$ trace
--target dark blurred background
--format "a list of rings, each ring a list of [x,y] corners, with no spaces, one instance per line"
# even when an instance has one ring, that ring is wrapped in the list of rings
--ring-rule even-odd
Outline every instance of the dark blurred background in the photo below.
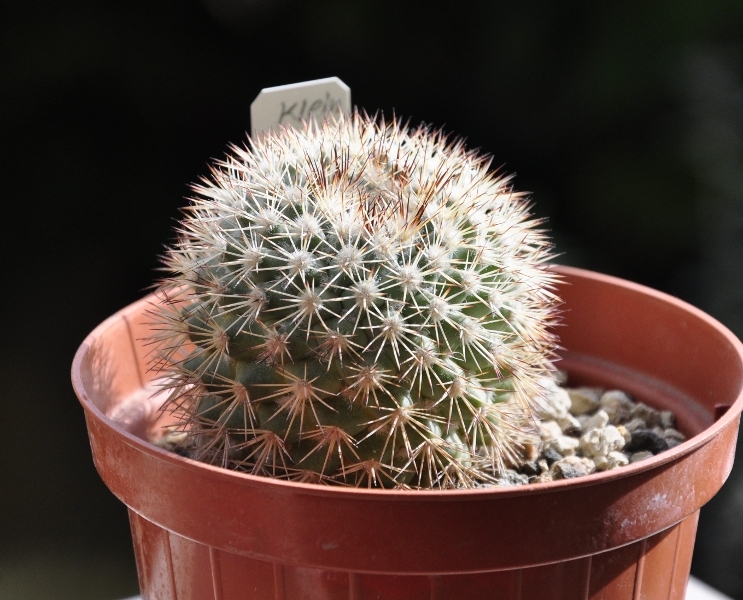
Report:
[[[249,104],[263,87],[337,75],[350,86],[357,106],[444,126],[493,156],[495,164],[517,174],[517,187],[533,192],[537,213],[548,218],[562,261],[626,277],[678,295],[709,312],[743,336],[743,3],[739,0],[626,0],[622,2],[447,2],[239,0],[76,0],[6,1],[0,9],[0,183],[3,273],[0,381],[0,599],[107,600],[138,592],[125,509],[102,485],[92,465],[82,413],[71,389],[68,373],[73,354],[85,335],[107,316],[141,296],[156,277],[157,260],[192,181],[206,173],[209,159],[221,157],[229,141],[240,142],[249,128]],[[740,452],[733,475],[718,497],[703,510],[693,573],[736,599],[743,597],[743,459]]]

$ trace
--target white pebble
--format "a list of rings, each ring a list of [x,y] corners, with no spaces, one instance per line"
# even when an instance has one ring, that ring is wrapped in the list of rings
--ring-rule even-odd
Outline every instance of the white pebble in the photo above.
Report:
[[[535,400],[535,411],[540,418],[547,420],[551,419],[553,420],[563,418],[567,415],[571,406],[571,401],[567,391],[559,386],[555,380],[545,379],[541,381],[544,388],[544,394],[542,398]]]
[[[614,426],[609,425],[601,429],[594,429],[589,431],[580,438],[579,446],[584,455],[588,457],[607,456],[609,453],[621,450],[625,444],[625,439],[621,432]]]
[[[539,423],[539,434],[542,440],[550,440],[562,435],[562,430],[559,425],[555,420],[547,420]]]
[[[677,441],[682,442],[686,440],[686,436],[679,431],[673,428],[668,428],[664,431],[663,436],[666,441],[674,440]]]
[[[580,415],[592,412],[599,407],[600,390],[595,388],[581,387],[579,388],[572,388],[567,390],[571,403],[570,412],[574,415]]]
[[[675,414],[671,411],[666,410],[660,412],[660,424],[663,429],[668,429],[675,428]]]
[[[559,460],[552,464],[549,472],[553,479],[560,479],[584,476],[589,474],[595,470],[595,464],[590,459],[571,455]]]
[[[574,454],[580,443],[578,439],[570,436],[561,435],[545,442],[545,448],[554,450],[563,456],[569,456]]]
[[[633,463],[645,460],[654,457],[652,453],[648,451],[640,451],[642,452],[637,452],[631,455],[629,462]]]
[[[617,429],[624,438],[626,443],[630,441],[632,436],[632,432],[627,429],[624,425],[620,425],[616,427],[618,428]]]
[[[686,441],[686,436],[677,430],[673,428],[669,428],[664,431],[663,437],[668,445],[669,449],[679,445],[685,441]]]
[[[575,431],[582,431],[582,426],[578,419],[571,414],[569,414],[565,417],[557,420],[557,422],[563,432],[570,430]]]
[[[609,422],[609,417],[607,413],[603,410],[599,410],[586,421],[583,425],[583,430],[587,432],[596,429],[603,429]]]
[[[609,390],[603,394],[600,400],[600,404],[602,408],[607,414],[611,423],[615,423],[620,422],[626,419],[635,405],[631,399],[626,393],[619,390]]]
[[[630,415],[633,418],[639,418],[646,422],[649,427],[654,427],[660,424],[661,420],[661,415],[658,411],[639,401],[631,410]]]
[[[621,452],[615,451],[610,453],[606,456],[594,457],[593,460],[598,470],[606,471],[625,466],[629,463],[629,460],[625,454]]]
[[[596,470],[603,471],[608,469],[608,458],[604,456],[597,456],[590,459],[595,463]]]
[[[639,429],[647,429],[648,427],[647,423],[643,420],[639,418],[634,418],[623,425],[628,431],[633,432]]]

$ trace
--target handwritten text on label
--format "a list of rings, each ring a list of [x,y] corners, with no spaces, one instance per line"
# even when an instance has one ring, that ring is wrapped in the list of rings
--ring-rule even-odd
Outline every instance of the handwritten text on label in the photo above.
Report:
[[[275,128],[280,124],[287,124],[300,127],[302,121],[312,118],[320,120],[328,113],[351,112],[350,90],[339,78],[329,78],[263,89],[251,106],[252,136]]]

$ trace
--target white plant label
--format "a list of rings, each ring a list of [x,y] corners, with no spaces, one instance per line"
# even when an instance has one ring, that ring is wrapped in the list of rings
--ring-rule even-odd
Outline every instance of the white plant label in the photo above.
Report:
[[[350,88],[337,77],[327,78],[263,89],[251,105],[251,128],[253,137],[265,131],[277,128],[281,124],[287,124],[297,127],[304,121],[314,119],[321,121],[327,113],[351,113],[351,97]]]

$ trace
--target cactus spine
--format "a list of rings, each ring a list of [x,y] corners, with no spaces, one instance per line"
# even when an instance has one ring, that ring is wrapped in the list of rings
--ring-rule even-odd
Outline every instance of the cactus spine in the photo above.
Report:
[[[169,250],[164,263],[170,275],[159,288],[164,304],[155,314],[156,368],[161,370],[170,393],[165,408],[178,414],[185,437],[182,450],[201,460],[252,473],[294,480],[370,487],[461,488],[492,482],[534,433],[533,405],[545,397],[555,340],[548,330],[559,302],[551,290],[555,277],[543,268],[551,249],[537,221],[530,217],[527,198],[512,189],[509,178],[489,173],[489,161],[425,127],[415,129],[354,113],[339,120],[308,124],[303,130],[285,129],[230,152],[194,190],[196,194],[181,223],[178,242]]]

